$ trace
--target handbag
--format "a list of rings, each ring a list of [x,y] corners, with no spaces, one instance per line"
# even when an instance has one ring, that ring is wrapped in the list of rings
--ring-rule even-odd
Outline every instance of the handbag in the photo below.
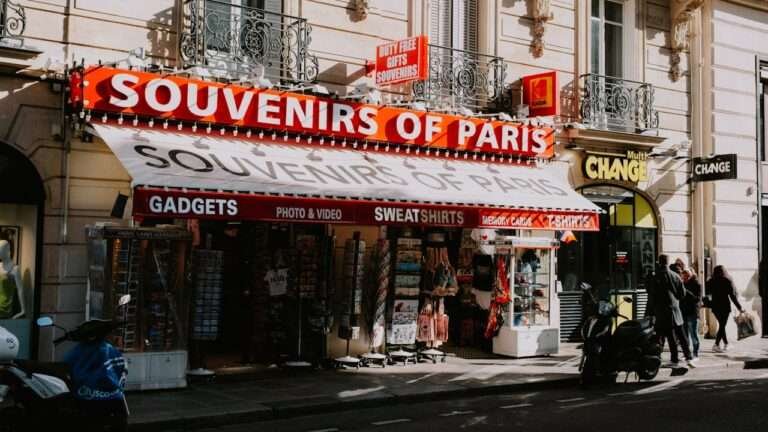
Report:
[[[734,317],[734,319],[737,325],[738,333],[738,341],[748,337],[753,336],[756,334],[754,323],[754,317],[750,314],[746,312],[743,312],[738,315]]]
[[[711,308],[712,306],[712,296],[713,295],[709,294],[702,297],[702,307],[707,308]]]

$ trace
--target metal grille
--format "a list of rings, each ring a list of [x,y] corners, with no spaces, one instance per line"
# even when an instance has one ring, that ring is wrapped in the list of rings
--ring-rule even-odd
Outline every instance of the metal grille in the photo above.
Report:
[[[7,39],[20,39],[21,35],[24,33],[26,25],[26,13],[24,7],[10,0],[0,0],[0,40]]]
[[[581,341],[580,329],[582,320],[582,310],[580,302],[581,296],[581,291],[565,291],[559,293],[560,307],[560,336],[561,342],[576,342]]]
[[[654,87],[650,84],[594,74],[586,74],[581,76],[581,89],[580,112],[584,125],[593,129],[624,131],[634,133],[657,129],[659,124],[659,114],[654,108]]]
[[[492,107],[499,107],[503,105],[504,90],[504,82],[506,71],[506,65],[501,57],[485,55],[470,51],[461,50],[430,44],[429,49],[429,76],[427,80],[416,82],[413,86],[414,98],[418,101],[424,102],[429,109],[451,109],[459,107],[463,107],[477,111]]]
[[[200,66],[221,71],[233,78],[243,76],[260,75],[262,67],[266,78],[283,82],[299,83],[316,81],[319,67],[317,57],[307,52],[310,42],[311,27],[305,19],[216,0],[186,0],[184,4],[184,22],[180,40],[180,52],[185,67]]]

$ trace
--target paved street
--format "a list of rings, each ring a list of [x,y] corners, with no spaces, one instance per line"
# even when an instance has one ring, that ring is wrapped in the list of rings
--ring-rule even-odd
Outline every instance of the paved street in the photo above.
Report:
[[[587,391],[577,388],[544,391],[535,393],[518,393],[404,405],[384,406],[373,408],[222,427],[205,431],[239,432],[243,431],[300,432],[369,431],[484,431],[527,428],[538,431],[584,431],[607,430],[636,431],[715,431],[738,430],[749,431],[764,430],[768,425],[768,416],[765,412],[768,395],[768,370],[745,370],[734,368],[709,368],[695,370],[683,377],[672,378],[666,369],[655,382],[642,384],[630,383],[604,387]]]

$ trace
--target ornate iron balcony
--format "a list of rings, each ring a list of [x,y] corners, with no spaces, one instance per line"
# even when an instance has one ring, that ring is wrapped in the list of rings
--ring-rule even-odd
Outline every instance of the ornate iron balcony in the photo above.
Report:
[[[494,107],[498,108],[503,105],[506,65],[501,57],[492,56],[429,44],[429,76],[427,80],[414,83],[413,88],[413,93],[415,100],[424,102],[429,109],[433,109],[446,107],[451,108],[463,107],[476,111]]]
[[[306,19],[294,17],[249,7],[231,4],[227,1],[207,0],[185,0],[183,28],[180,37],[180,53],[185,67],[201,66],[218,71],[233,78],[258,74],[263,66],[265,77],[273,81],[298,83],[315,81],[319,69],[317,57],[308,53],[311,29]]]
[[[0,40],[11,39],[21,39],[21,35],[24,33],[26,24],[26,13],[24,7],[10,0],[0,0]]]
[[[659,114],[654,108],[654,89],[651,84],[592,74],[581,75],[581,88],[580,111],[583,125],[593,129],[610,130],[638,133],[657,129],[659,124]]]

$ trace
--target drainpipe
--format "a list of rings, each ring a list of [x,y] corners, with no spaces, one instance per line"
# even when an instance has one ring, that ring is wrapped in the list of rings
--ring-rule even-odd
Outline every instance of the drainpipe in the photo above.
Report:
[[[71,141],[69,127],[67,120],[67,116],[65,112],[66,108],[66,93],[65,89],[67,84],[64,82],[60,98],[60,125],[63,142],[64,158],[62,165],[64,172],[64,182],[62,194],[62,204],[63,208],[60,234],[61,244],[68,244],[68,227],[69,209],[70,189],[71,167]],[[68,67],[65,71],[65,80],[69,75]]]

